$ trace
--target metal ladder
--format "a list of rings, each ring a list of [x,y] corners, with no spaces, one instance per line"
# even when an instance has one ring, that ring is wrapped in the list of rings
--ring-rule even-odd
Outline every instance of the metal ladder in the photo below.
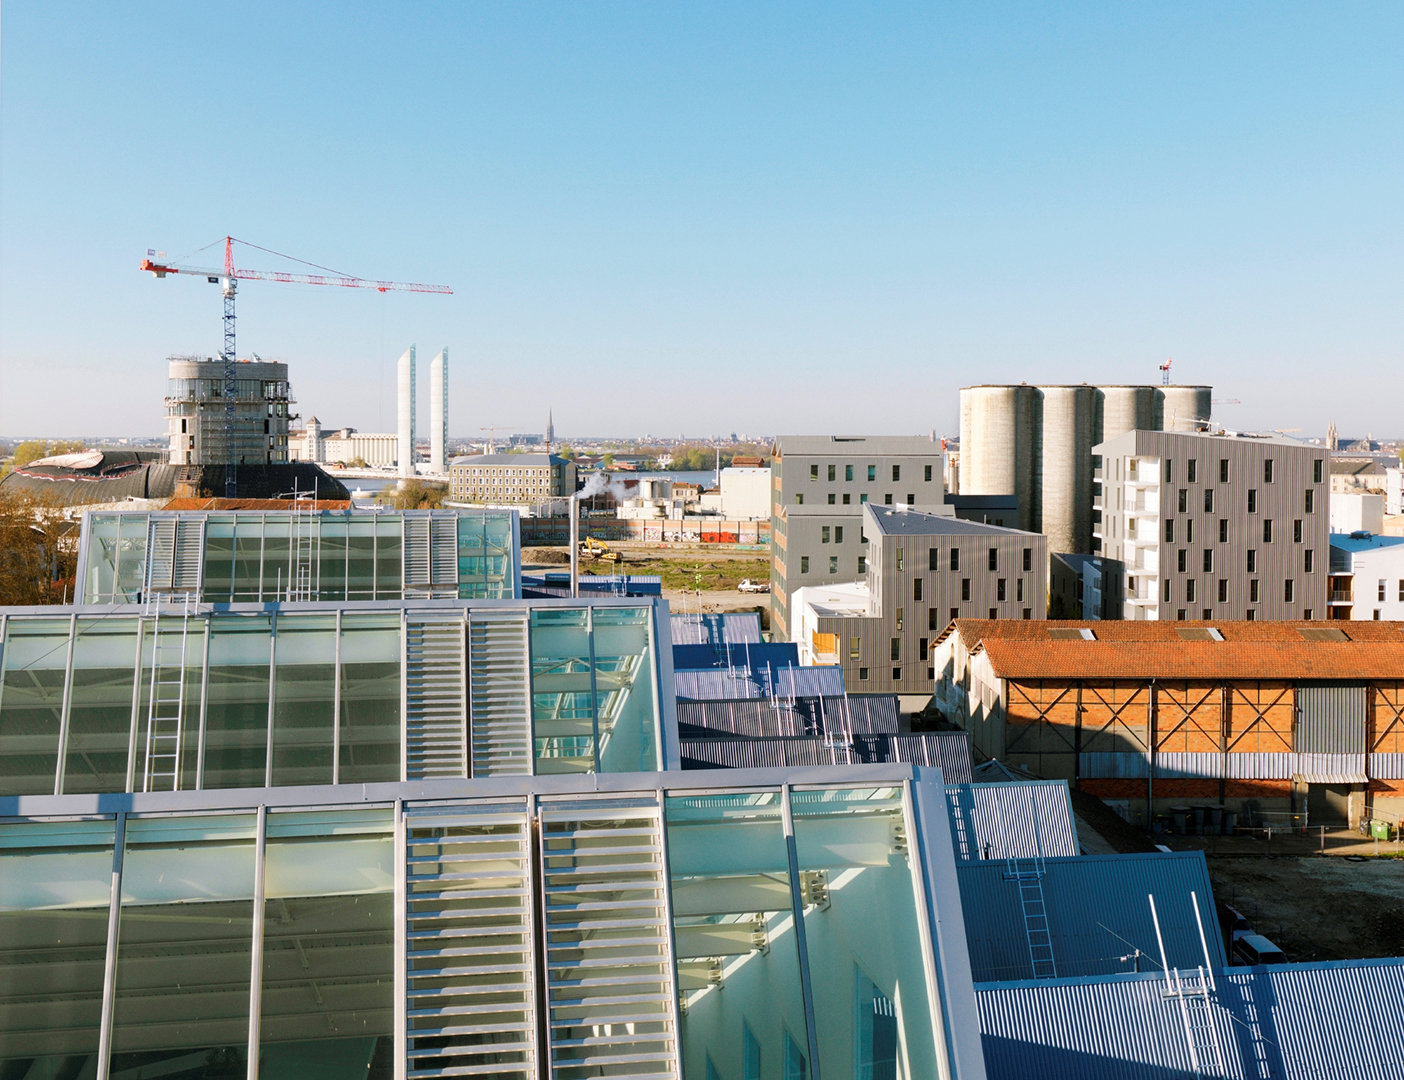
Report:
[[[315,520],[312,512],[303,510],[301,500],[294,498],[291,520],[291,544],[292,564],[286,599],[290,602],[307,602],[313,599],[312,583],[315,540]]]
[[[1216,985],[1196,893],[1190,893],[1205,962],[1188,978],[1177,968],[1171,969],[1168,964],[1153,893],[1148,898],[1166,980],[1163,998],[1177,1002],[1195,1078],[1223,1077],[1227,1074],[1224,1054],[1213,1012]]]
[[[145,614],[152,619],[152,670],[148,708],[143,791],[175,791],[179,782],[179,764],[184,712],[184,681],[189,623],[189,617],[193,608],[193,596],[188,593],[150,593],[146,602]],[[178,615],[181,619],[179,630],[167,629],[163,640],[162,616],[164,612],[168,623]],[[177,642],[169,642],[170,635],[179,632]]]
[[[1018,891],[1031,966],[1034,979],[1057,978],[1057,971],[1051,937],[1051,925],[1041,881],[1046,873],[1036,806],[1030,798],[1029,812],[1034,834],[1035,854],[1030,858],[1015,858],[1012,842],[1007,835],[1003,838],[1006,862],[1003,880],[1015,882]]]

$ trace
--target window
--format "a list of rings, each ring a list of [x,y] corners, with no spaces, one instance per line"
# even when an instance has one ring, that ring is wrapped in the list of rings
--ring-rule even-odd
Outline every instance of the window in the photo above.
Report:
[[[915,497],[913,493],[908,493],[906,496],[906,502],[908,506],[914,505],[915,501]]]
[[[819,466],[813,463],[810,467],[810,477],[811,481],[817,481],[819,478]]]
[[[1273,482],[1273,459],[1269,458],[1264,459],[1263,479],[1265,484]]]
[[[1301,543],[1303,538],[1302,533],[1302,520],[1298,519],[1293,522],[1293,538],[1295,543]]]
[[[1401,602],[1404,602],[1404,579],[1400,579],[1399,582],[1398,597]]]
[[[1303,614],[1303,618],[1306,620],[1312,620],[1313,616],[1313,609],[1304,609]]]
[[[1226,483],[1230,482],[1230,474],[1229,461],[1226,459],[1221,459],[1219,465],[1219,483]]]
[[[1222,603],[1227,601],[1228,597],[1228,583],[1227,579],[1218,579],[1218,601]]]
[[[858,677],[860,681],[867,681],[869,678],[869,669],[866,667],[860,667],[858,670]]]
[[[928,630],[939,630],[937,609],[933,608],[928,610]]]
[[[1284,602],[1290,603],[1294,602],[1294,579],[1285,579],[1284,584]]]
[[[931,548],[928,553],[929,559],[929,570],[934,572],[939,570],[939,548]]]
[[[919,640],[919,659],[924,660],[928,659],[929,639],[924,637]]]
[[[959,549],[956,547],[952,547],[950,554],[950,571],[959,571],[960,567],[959,562]]]
[[[1024,548],[1022,554],[1022,563],[1024,572],[1031,572],[1032,568],[1032,548]]]
[[[875,481],[876,475],[876,465],[868,465],[867,470],[867,481]]]
[[[1254,621],[1256,613],[1253,609],[1248,609],[1245,613],[1245,621]]]
[[[1246,554],[1246,569],[1248,573],[1252,573],[1256,572],[1256,551],[1253,549],[1249,549]]]
[[[1249,585],[1249,599],[1250,603],[1255,603],[1259,601],[1259,580],[1255,578],[1250,580]]]
[[[1194,543],[1194,519],[1188,519],[1185,523],[1185,530],[1184,543]]]
[[[1179,489],[1178,494],[1178,512],[1183,513],[1187,512],[1188,498],[1188,494],[1187,489]]]
[[[1273,539],[1273,524],[1272,519],[1265,519],[1263,523],[1263,543],[1271,543]]]
[[[1380,609],[1374,609],[1372,617],[1374,621],[1379,621],[1381,618],[1381,613]]]
[[[914,578],[913,589],[913,601],[920,602],[923,598],[923,579],[919,577]]]
[[[1207,513],[1212,513],[1214,508],[1214,488],[1206,488],[1204,492],[1204,511]]]
[[[1195,598],[1195,588],[1196,584],[1195,580],[1191,578],[1185,582],[1185,599],[1189,602],[1193,602]]]
[[[1304,554],[1304,572],[1310,573],[1314,571],[1314,553],[1313,549],[1305,549]]]
[[[1309,489],[1304,492],[1304,512],[1309,513],[1314,513],[1314,492]]]
[[[904,549],[898,548],[896,551],[896,570],[900,572],[904,570]]]
[[[845,474],[844,479],[851,482],[853,479],[853,465],[848,463],[845,467]]]
[[[1032,608],[1023,608],[1021,616],[1023,620],[1031,620],[1032,616]]]
[[[1228,519],[1219,519],[1219,542],[1224,543],[1228,541]]]
[[[800,563],[800,571],[801,575],[809,573],[809,556],[801,556]]]
[[[829,574],[837,574],[838,570],[838,556],[831,556],[829,559]]]
[[[1316,483],[1321,483],[1323,479],[1323,460],[1318,458],[1313,461],[1313,481]]]
[[[1173,480],[1173,461],[1167,458],[1164,463],[1164,479],[1167,484]]]
[[[1249,489],[1247,495],[1247,513],[1255,513],[1257,510],[1257,493],[1256,489]]]
[[[804,501],[804,497],[802,493],[796,493],[795,498],[795,503],[798,505],[802,505]]]
[[[1177,550],[1177,571],[1183,573],[1187,571],[1187,550],[1182,548]]]
[[[890,492],[884,495],[884,505],[893,505],[893,496]]]
[[[929,482],[933,479],[933,466],[929,464],[924,466],[924,481]]]
[[[865,574],[867,569],[866,564],[866,557],[861,555],[858,558],[858,574]]]
[[[988,569],[995,572],[998,568],[998,549],[993,547],[988,549]]]
[[[1022,602],[1024,598],[1024,578],[1020,578],[1016,580],[1016,601]]]
[[[1169,602],[1171,598],[1171,579],[1167,578],[1163,580],[1163,598],[1165,602]],[[1134,596],[1134,585],[1128,590]],[[1128,584],[1132,584],[1129,580]]]
[[[955,607],[949,608],[949,619],[952,621],[956,620],[959,616],[959,608]]]
[[[861,649],[861,637],[853,635],[850,639],[850,659],[856,661],[860,659]]]
[[[1007,598],[1006,591],[1007,593],[1006,580],[1008,579],[1000,578],[997,581],[997,601],[1004,602]]]
[[[821,544],[829,544],[831,540],[831,530],[830,526],[821,526]]]
[[[970,601],[970,578],[962,578],[962,601]]]
[[[903,629],[904,621],[904,609],[899,607],[896,611],[896,627],[899,631]]]
[[[1378,583],[1377,600],[1381,602],[1385,601],[1386,597],[1387,581],[1386,579],[1379,579]]]
[[[1174,519],[1168,518],[1165,521],[1164,538],[1166,543],[1174,543]]]
[[[834,526],[834,543],[843,543],[843,526]]]
[[[844,492],[841,499],[843,505],[850,505],[851,501],[851,497],[850,493]]]
[[[1177,621],[1186,621],[1186,609],[1178,609],[1176,615]]]
[[[861,493],[859,497],[860,499],[860,504],[867,503],[868,499],[868,495],[865,493]]]
[[[827,480],[831,482],[836,479],[836,465],[830,463],[827,468]]]
[[[830,505],[835,505],[836,501],[836,493],[830,492],[827,496],[827,503]]]
[[[1209,548],[1203,549],[1203,571],[1210,574],[1213,570],[1213,550]]]
[[[892,465],[892,480],[895,482],[900,480],[900,465]]]
[[[1186,463],[1186,470],[1187,468],[1186,478],[1188,482],[1196,482],[1197,478],[1197,459],[1188,459]]]
[[[892,637],[890,640],[890,657],[893,662],[901,661],[901,637]]]

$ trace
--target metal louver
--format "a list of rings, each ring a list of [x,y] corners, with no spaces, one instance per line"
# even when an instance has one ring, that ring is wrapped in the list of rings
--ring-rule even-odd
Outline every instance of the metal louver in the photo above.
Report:
[[[405,774],[407,780],[462,777],[469,776],[464,625],[461,617],[438,618],[410,616],[406,630],[406,739]]]
[[[172,588],[175,561],[177,520],[173,517],[155,517],[149,520],[148,532],[146,592],[167,591]]]
[[[533,763],[531,727],[528,628],[525,611],[495,611],[469,609],[470,701],[472,776],[531,775]]]
[[[403,571],[404,587],[427,588],[431,584],[430,523],[428,518],[406,515],[403,520]]]
[[[533,925],[532,839],[529,818],[525,813],[413,815],[406,818],[406,1023],[407,1077],[479,1076],[505,1080],[534,1080],[537,1075],[536,960]]]
[[[676,1080],[679,1074],[675,1012],[676,1000],[669,932],[660,815],[658,807],[541,806],[541,863],[551,1080],[575,1080],[586,1077],[626,1077],[632,1080]]]
[[[457,594],[458,572],[457,515],[450,517],[434,517],[430,519],[431,541],[432,582],[438,594],[451,597]]]
[[[175,590],[199,594],[202,584],[202,573],[204,558],[204,516],[200,518],[178,518],[176,522],[175,543],[171,587]]]

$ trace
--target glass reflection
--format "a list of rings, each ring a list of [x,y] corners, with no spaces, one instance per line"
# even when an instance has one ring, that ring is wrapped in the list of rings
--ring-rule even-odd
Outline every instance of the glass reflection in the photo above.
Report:
[[[11,619],[3,649],[4,676],[0,684],[0,795],[54,794],[58,746],[70,631],[70,619]]]
[[[67,753],[63,789],[65,793],[119,792],[125,790],[135,674],[138,619],[79,619],[74,647]]]
[[[279,616],[276,625],[272,782],[277,786],[328,784],[332,782],[335,701],[336,621],[335,615]]]
[[[269,616],[241,616],[217,618],[212,624],[204,760],[204,788],[264,787],[266,781],[271,623]]]
[[[399,614],[348,614],[343,616],[341,649],[342,667],[342,696],[339,783],[393,782],[400,780],[401,626]]]

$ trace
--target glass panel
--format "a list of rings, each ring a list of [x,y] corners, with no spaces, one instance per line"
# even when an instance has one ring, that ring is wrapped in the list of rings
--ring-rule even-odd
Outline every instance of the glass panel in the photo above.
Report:
[[[211,515],[206,523],[203,592],[203,601],[212,603],[227,602],[231,601],[234,563],[234,518]]]
[[[216,817],[128,819],[122,883],[122,906],[117,954],[111,1068],[112,1077],[160,1076],[185,1080],[236,1080],[246,1075],[256,817],[249,814]]]
[[[261,515],[241,515],[236,518],[235,537],[234,575],[232,589],[233,602],[257,602],[260,598],[261,577],[262,535],[263,524]]]
[[[336,626],[335,615],[279,616],[276,625],[273,746],[273,782],[275,786],[330,784],[332,779],[334,733]]]
[[[93,515],[90,520],[83,598],[83,603],[107,603],[112,601],[114,591],[117,559],[119,518],[114,515]]]
[[[264,520],[264,534],[261,597],[265,600],[276,600],[285,598],[290,585],[291,563],[290,528],[288,518],[283,515],[265,515]]]
[[[347,520],[343,517],[321,517],[319,521],[320,533],[318,556],[317,598],[323,600],[345,600],[346,594]]]
[[[533,722],[537,774],[576,773],[595,771],[595,722],[591,688],[590,649],[587,611],[580,609],[539,609],[531,611],[530,624]]]
[[[934,1026],[941,1019],[930,1015],[923,951],[918,945],[920,912],[916,906],[901,788],[793,792],[792,805],[817,1032],[821,1074],[910,1079],[938,1075]],[[874,925],[885,928],[882,934],[872,933]]]
[[[137,656],[138,619],[80,619],[75,642],[70,707],[68,749],[63,787],[64,793],[125,792]]]
[[[148,519],[147,515],[125,515],[121,516],[116,579],[115,602],[139,602],[145,582],[145,572]]]
[[[727,1076],[780,1078],[790,1032],[804,1042],[805,1023],[780,796],[778,791],[667,798],[666,811],[679,991],[684,1002],[680,1037],[685,1076],[704,1076],[708,1057]]]
[[[375,522],[353,517],[349,522],[347,588],[346,599],[351,600],[365,600],[374,599],[375,570]]]
[[[652,771],[661,768],[655,737],[656,710],[653,663],[649,640],[651,608],[596,608],[593,612],[594,644],[600,739],[600,772]]]
[[[400,777],[401,635],[399,615],[343,615],[342,652],[342,691],[340,783],[396,782]]]
[[[263,981],[261,1020],[260,1076],[292,1080],[310,1077],[367,1080],[370,1067],[378,1061],[388,1065],[393,1058],[394,880],[393,810],[269,814],[267,823]],[[372,1069],[368,1080],[377,1080],[381,1073]]]
[[[509,578],[513,564],[511,556],[512,534],[512,521],[510,513],[462,513],[458,519],[459,594],[461,598],[511,598],[514,584]]]
[[[403,587],[402,552],[402,519],[397,515],[392,517],[382,518],[375,522],[376,564],[375,599],[401,599]]]
[[[193,790],[197,785],[200,706],[202,693],[205,622],[204,618],[184,620],[167,617],[160,620],[159,631],[162,647],[162,663],[178,663],[184,634],[184,680],[181,688],[180,713],[181,734],[178,766],[181,790]],[[170,789],[170,782],[157,776],[148,781],[146,770],[147,739],[151,716],[151,689],[154,655],[153,620],[145,620],[142,643],[141,684],[137,705],[137,726],[134,756],[134,787],[137,791]],[[169,765],[158,760],[156,773],[169,769]],[[172,690],[166,689],[162,696],[168,700]]]
[[[204,788],[261,787],[266,783],[271,622],[268,616],[217,617],[212,623],[205,753]]]
[[[0,795],[52,794],[54,790],[70,621],[66,619],[11,619],[3,649],[4,678],[0,690]]]
[[[95,1076],[112,876],[113,822],[23,824],[0,827],[0,1077]]]

